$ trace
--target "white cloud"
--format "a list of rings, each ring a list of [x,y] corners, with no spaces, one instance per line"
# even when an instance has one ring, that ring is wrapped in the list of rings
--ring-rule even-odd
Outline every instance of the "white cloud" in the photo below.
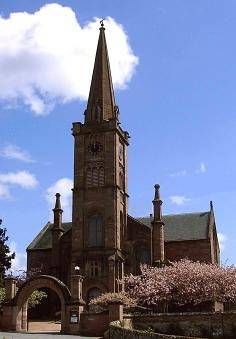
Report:
[[[220,250],[223,251],[225,247],[225,244],[227,240],[227,236],[225,234],[219,233],[218,234],[218,238]]]
[[[40,115],[48,113],[55,103],[59,102],[63,103],[78,98],[83,100],[87,98],[91,77],[98,36],[99,18],[94,18],[83,27],[78,22],[72,9],[53,2],[44,6],[32,14],[25,12],[11,13],[8,18],[0,17],[0,99],[8,105],[16,106],[20,101],[29,106],[35,114]],[[109,51],[113,81],[116,88],[124,88],[130,80],[138,63],[138,58],[134,55],[123,27],[111,17],[107,17],[105,22],[107,41]]]
[[[1,184],[14,185],[18,185],[22,187],[22,188],[29,189],[35,188],[38,184],[38,182],[34,174],[32,174],[26,171],[20,171],[18,172],[11,172],[4,174],[0,174],[0,182]]]
[[[0,155],[3,157],[10,159],[14,159],[23,161],[24,162],[34,162],[30,155],[27,151],[23,150],[19,147],[15,145],[9,144],[5,146],[0,150]]]
[[[9,246],[10,248],[11,253],[15,252],[16,256],[15,255],[15,259],[12,260],[12,265],[10,271],[15,272],[19,271],[20,270],[26,270],[26,261],[27,257],[26,253],[24,253],[18,252],[17,248],[17,244],[15,242],[11,242]]]
[[[188,173],[187,172],[186,170],[181,170],[175,173],[170,174],[170,177],[179,177],[184,176]]]
[[[174,196],[170,196],[170,199],[171,203],[178,205],[182,205],[191,200],[191,199],[184,197],[186,196],[181,196],[175,195]]]
[[[204,162],[201,162],[199,169],[196,170],[197,173],[205,173],[207,169],[206,170],[206,166]]]
[[[10,194],[8,186],[4,185],[5,184],[0,183],[0,198],[4,198],[6,199],[10,198]]]
[[[63,215],[63,220],[71,221],[72,209],[72,193],[71,189],[73,188],[73,182],[71,179],[67,178],[61,178],[53,184],[47,189],[45,197],[49,205],[50,209],[53,209],[55,205],[55,194],[60,192],[61,196],[61,205],[64,212]]]

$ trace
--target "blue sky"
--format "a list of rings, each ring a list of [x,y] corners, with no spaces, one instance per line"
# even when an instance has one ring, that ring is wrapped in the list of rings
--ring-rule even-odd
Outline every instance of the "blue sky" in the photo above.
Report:
[[[97,17],[112,17],[114,31],[110,37],[110,53],[116,58],[127,62],[127,55],[134,59],[128,62],[130,68],[115,75],[117,86],[116,97],[120,109],[122,125],[131,135],[129,151],[129,213],[135,216],[147,215],[152,211],[153,185],[158,182],[161,186],[164,214],[209,210],[209,201],[213,200],[218,231],[223,239],[222,263],[236,263],[235,247],[236,243],[235,217],[236,195],[236,160],[234,155],[236,146],[236,119],[235,115],[236,103],[235,89],[236,85],[236,47],[234,42],[236,27],[236,2],[230,0],[226,2],[202,0],[196,2],[187,0],[111,1],[82,0],[78,1],[57,1],[58,5],[71,7],[82,30]],[[32,58],[38,61],[37,49],[28,61],[26,52],[16,61],[22,72],[15,76],[9,46],[14,50],[16,41],[3,40],[7,30],[6,21],[11,12],[27,12],[33,14],[54,1],[1,1],[0,10],[3,28],[0,34],[0,47],[1,51],[0,66],[0,95],[0,129],[0,215],[19,254],[17,265],[21,265],[25,248],[46,222],[52,218],[49,194],[53,195],[53,185],[63,178],[68,181],[58,183],[67,187],[73,174],[73,140],[70,129],[73,121],[82,121],[85,107],[83,81],[91,79],[91,73],[83,75],[76,68],[71,77],[77,81],[72,87],[61,86],[63,73],[58,78],[58,90],[62,96],[53,96],[55,88],[48,85],[51,67],[45,76],[40,77],[41,91],[33,84],[33,90],[46,105],[45,112],[41,102],[33,102],[32,92],[28,104],[20,82],[19,74],[32,74],[39,67],[48,66],[50,54],[45,53],[44,65],[31,64]],[[116,40],[114,34],[127,34],[129,42]],[[61,60],[63,47],[58,37],[58,64]],[[96,32],[91,37],[91,43],[96,49]],[[88,69],[92,68],[91,56],[85,62]],[[13,83],[14,95],[7,90]],[[125,45],[132,49],[125,53]],[[86,48],[91,51],[88,40]],[[68,195],[63,203],[68,204]],[[53,23],[48,30],[55,28]]]

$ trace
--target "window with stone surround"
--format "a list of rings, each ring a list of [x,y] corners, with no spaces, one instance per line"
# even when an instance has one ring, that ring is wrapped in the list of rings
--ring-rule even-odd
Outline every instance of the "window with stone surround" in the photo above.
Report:
[[[100,266],[98,262],[99,261],[90,261],[88,265],[88,275],[91,277],[96,277],[100,276]]]
[[[120,170],[119,175],[119,186],[122,191],[124,191],[124,174],[123,170]]]
[[[124,238],[124,217],[122,211],[120,211],[120,241],[122,245],[124,241],[125,236]]]
[[[91,216],[88,221],[88,246],[90,247],[103,246],[104,242],[103,222],[103,220],[102,216],[98,215],[93,215],[95,216]]]
[[[105,178],[104,166],[96,166],[96,165],[92,167],[89,166],[86,171],[86,183],[87,187],[93,187],[104,186]]]
[[[98,185],[98,169],[97,167],[93,167],[92,172],[92,185],[93,187],[97,187]]]
[[[135,259],[136,263],[135,268],[136,272],[134,273],[139,274],[140,274],[140,264],[150,264],[150,251],[146,245],[144,244],[140,244],[136,246],[135,253]]]
[[[98,185],[100,186],[104,186],[105,177],[104,168],[105,167],[101,166],[99,168],[98,174],[99,173],[98,181]]]

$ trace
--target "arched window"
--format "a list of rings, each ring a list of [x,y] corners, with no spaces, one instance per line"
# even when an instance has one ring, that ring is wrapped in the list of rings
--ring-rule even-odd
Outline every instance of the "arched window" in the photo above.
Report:
[[[105,177],[104,168],[105,167],[101,166],[99,168],[95,166],[92,168],[89,166],[86,171],[86,183],[87,187],[91,187],[104,186]]]
[[[104,186],[104,168],[102,165],[99,169],[99,176],[98,180],[99,186]]]
[[[101,306],[90,304],[92,305],[89,305],[90,301],[95,298],[96,298],[102,294],[102,292],[99,288],[95,287],[93,288],[91,288],[87,293],[86,299],[87,303],[88,307],[87,305],[89,311],[94,311],[102,309],[99,307]]]
[[[140,245],[136,247],[136,259],[136,273],[139,274],[140,272],[140,264],[150,264],[150,250],[144,245]]]
[[[120,238],[121,244],[123,244],[124,238],[124,219],[122,211],[120,211]]]
[[[120,189],[124,191],[124,175],[122,171],[120,171],[119,174],[119,183]]]
[[[97,167],[93,167],[92,172],[92,185],[93,187],[97,187],[98,185],[98,171]]]
[[[96,215],[91,217],[90,216],[88,223],[88,246],[91,247],[99,246],[103,246],[104,241],[103,240],[104,236],[103,235],[103,221],[101,216]]]
[[[102,293],[100,289],[96,287],[95,287],[93,288],[92,288],[88,291],[87,296],[87,301],[89,302],[93,299],[101,295]]]

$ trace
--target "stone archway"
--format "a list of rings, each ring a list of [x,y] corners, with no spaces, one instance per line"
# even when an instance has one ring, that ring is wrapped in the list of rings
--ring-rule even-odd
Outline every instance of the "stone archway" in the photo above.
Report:
[[[9,330],[23,332],[27,330],[27,301],[32,292],[41,288],[47,288],[53,290],[58,296],[60,300],[61,304],[61,331],[66,333],[67,327],[67,322],[66,305],[70,302],[71,298],[71,294],[67,286],[57,278],[47,275],[40,275],[31,278],[24,283],[19,289],[16,294],[14,298],[10,300],[4,305],[3,316],[2,322],[8,331]]]

